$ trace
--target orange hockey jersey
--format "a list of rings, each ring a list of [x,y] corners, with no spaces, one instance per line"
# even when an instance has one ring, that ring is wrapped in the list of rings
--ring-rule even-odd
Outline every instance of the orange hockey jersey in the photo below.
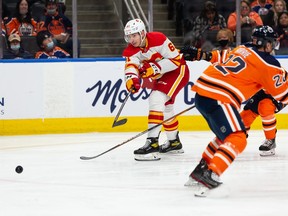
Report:
[[[8,35],[16,33],[21,36],[36,36],[37,34],[37,23],[32,17],[31,22],[32,23],[24,22],[19,22],[19,20],[17,18],[13,17],[7,24],[6,22],[7,34]]]
[[[211,53],[212,57],[210,61],[212,63],[221,63],[225,62],[229,55],[232,49],[232,48],[229,47],[229,48],[221,50],[215,49],[217,50],[213,50],[209,53]]]
[[[265,89],[270,94],[278,101],[287,104],[288,100],[287,96],[288,92],[286,78],[287,80],[287,73],[284,69],[280,67],[280,63],[272,56],[266,53],[257,51],[255,48],[251,48],[241,45],[232,50],[227,60],[223,63],[211,65],[206,69],[198,79],[192,89],[200,95],[234,105],[238,109],[240,109],[241,103],[248,99],[261,89]]]

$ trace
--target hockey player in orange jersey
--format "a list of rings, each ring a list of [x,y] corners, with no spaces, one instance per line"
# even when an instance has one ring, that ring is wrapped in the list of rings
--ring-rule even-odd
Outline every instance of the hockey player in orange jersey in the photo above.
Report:
[[[283,107],[276,102],[269,94],[266,94],[264,90],[260,90],[260,91],[250,98],[247,104],[245,105],[243,110],[240,114],[246,129],[247,134],[250,129],[250,127],[256,118],[259,116],[261,117],[264,134],[266,138],[259,148],[260,154],[262,156],[266,156],[275,155],[276,141],[275,142],[277,129],[276,128],[276,120],[275,113],[280,111]],[[196,60],[204,60],[208,61],[212,63],[222,63],[226,61],[231,50],[227,43],[225,47],[221,46],[218,48],[209,52],[204,52],[199,48],[188,46],[183,47],[181,50],[182,53],[186,53],[184,58],[191,61]],[[225,45],[225,41],[231,43],[233,40],[233,35],[231,31],[226,29],[220,29],[217,35],[217,39],[219,43]]]
[[[196,183],[200,183],[210,189],[218,187],[222,182],[219,178],[232,163],[239,154],[243,152],[247,144],[245,127],[239,112],[243,102],[246,101],[263,88],[282,106],[288,103],[287,72],[281,67],[279,62],[270,54],[273,50],[275,46],[277,35],[270,26],[255,27],[252,36],[252,42],[255,46],[250,48],[243,45],[237,47],[231,51],[228,59],[223,63],[211,65],[206,69],[198,79],[192,89],[196,92],[195,99],[195,103],[196,107],[206,120],[210,128],[216,136],[214,140],[210,142],[204,151],[201,160],[189,176],[189,179],[186,185],[192,185]]]
[[[163,33],[157,32],[147,32],[143,21],[139,19],[134,19],[127,22],[124,29],[125,39],[128,45],[123,52],[123,56],[126,58],[125,67],[125,78],[127,90],[137,93],[141,86],[141,79],[150,79],[154,80],[152,91],[149,97],[148,129],[173,116],[174,114],[174,106],[175,98],[179,92],[189,81],[189,70],[183,57],[168,38]],[[182,144],[180,141],[178,131],[178,120],[175,118],[163,125],[168,140],[162,146],[158,143],[161,127],[158,127],[148,132],[148,136],[144,146],[134,151],[135,160],[158,160],[162,157],[157,153],[183,153]]]
[[[240,114],[246,129],[247,133],[250,129],[250,127],[256,118],[259,116],[261,117],[264,134],[266,139],[263,142],[259,147],[260,155],[263,156],[268,156],[275,155],[276,141],[276,134],[277,130],[276,125],[277,122],[275,114],[285,107],[282,103],[278,103],[270,94],[266,94],[264,90],[261,90],[254,95],[254,96],[249,99],[243,110]]]

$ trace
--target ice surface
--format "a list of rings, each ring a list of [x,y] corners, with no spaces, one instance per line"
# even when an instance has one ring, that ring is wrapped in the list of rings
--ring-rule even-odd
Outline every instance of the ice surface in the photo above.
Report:
[[[23,136],[0,136],[0,216],[90,216],[133,216],[167,215],[191,216],[256,216],[286,215],[288,207],[288,141],[287,130],[278,130],[276,142],[277,142],[276,155],[271,157],[259,157],[258,148],[264,138],[263,131],[250,131],[247,148],[245,150],[222,176],[223,188],[213,192],[209,198],[200,198],[194,197],[192,188],[184,187],[184,183],[188,180],[188,176],[198,162],[204,149],[209,141],[215,136],[210,132],[180,132],[180,138],[184,146],[185,153],[181,155],[171,155],[163,157],[160,161],[139,162],[134,160],[133,150],[140,147],[144,144],[146,136],[144,135],[91,161],[83,161],[78,158],[83,155],[87,156],[96,155],[132,137],[138,133],[101,133]],[[23,166],[24,170],[22,174],[18,174],[14,171],[17,165]],[[160,141],[165,139],[163,132]]]

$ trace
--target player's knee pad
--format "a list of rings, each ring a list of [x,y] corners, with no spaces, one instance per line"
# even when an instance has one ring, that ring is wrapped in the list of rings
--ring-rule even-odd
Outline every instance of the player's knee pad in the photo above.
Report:
[[[269,116],[274,115],[276,107],[275,106],[271,99],[266,98],[259,102],[258,111],[261,117]]]
[[[153,91],[149,97],[149,110],[152,110],[164,112],[166,100],[167,102],[169,99],[169,97],[167,95],[162,92],[158,91]]]
[[[226,143],[231,143],[231,147],[234,148],[234,149],[238,154],[242,152],[245,148],[247,144],[247,142],[246,133],[243,131],[237,131],[239,132],[234,132],[229,135],[224,141]]]

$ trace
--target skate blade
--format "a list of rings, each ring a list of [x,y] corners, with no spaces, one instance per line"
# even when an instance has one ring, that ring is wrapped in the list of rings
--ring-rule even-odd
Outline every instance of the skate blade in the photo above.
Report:
[[[197,189],[194,193],[194,196],[197,197],[207,197],[209,194],[210,193],[210,189],[202,184],[200,183],[199,182]]]
[[[184,184],[184,186],[189,187],[196,187],[194,188],[198,187],[198,186],[200,183],[189,176],[189,177],[188,181]]]
[[[182,149],[178,149],[180,150],[173,150],[166,152],[158,152],[161,154],[183,154],[184,152],[184,150]]]
[[[159,157],[159,153],[157,152],[153,153],[145,154],[134,154],[134,159],[137,161],[157,161],[161,159],[161,157]]]
[[[212,188],[210,189],[201,183],[199,183],[198,188],[195,190],[194,195],[195,197],[208,198],[225,199],[230,196],[231,192],[230,188],[226,185],[226,186],[222,184],[215,188]]]
[[[267,156],[271,156],[275,155],[275,149],[272,149],[268,151],[260,151],[260,156],[265,156],[263,157]]]

